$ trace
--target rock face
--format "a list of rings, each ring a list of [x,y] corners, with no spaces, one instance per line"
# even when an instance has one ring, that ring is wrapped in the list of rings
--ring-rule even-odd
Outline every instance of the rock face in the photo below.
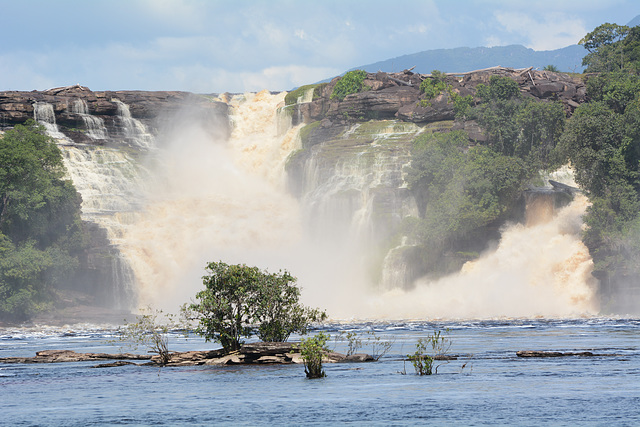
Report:
[[[420,103],[424,96],[419,90],[420,84],[428,76],[416,74],[406,70],[400,73],[369,73],[362,84],[369,90],[349,95],[342,101],[329,98],[339,78],[334,79],[319,90],[320,96],[308,103],[299,104],[293,107],[300,114],[293,114],[293,118],[300,116],[305,123],[326,119],[344,124],[355,121],[363,121],[373,119],[397,119],[422,124],[438,121],[454,119],[453,106],[449,96],[446,92],[432,100],[425,106]],[[575,79],[566,74],[528,69],[517,70],[500,67],[456,75],[448,75],[445,80],[457,94],[464,96],[475,93],[475,87],[479,84],[488,84],[492,75],[505,76],[514,79],[519,85],[524,96],[547,100],[557,100],[563,103],[569,114],[586,99],[586,87],[581,79]]]
[[[213,101],[206,97],[185,92],[168,91],[154,92],[132,91],[110,91],[94,92],[85,86],[77,85],[43,91],[21,92],[16,91],[0,92],[0,129],[22,123],[37,116],[39,108],[49,106],[53,116],[40,116],[38,120],[56,124],[60,128],[60,132],[73,142],[91,144],[120,143],[133,138],[136,130],[130,127],[137,125],[131,119],[137,120],[144,125],[150,134],[157,134],[167,120],[175,116],[197,120],[220,137],[225,137],[229,134],[228,108],[227,104]]]

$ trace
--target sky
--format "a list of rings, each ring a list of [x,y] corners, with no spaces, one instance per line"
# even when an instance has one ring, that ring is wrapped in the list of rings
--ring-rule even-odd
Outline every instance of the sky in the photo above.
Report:
[[[634,0],[68,0],[0,0],[0,35],[0,90],[42,90],[79,83],[93,90],[181,90],[202,93],[244,92],[268,89],[273,91],[288,90],[338,75],[351,68],[403,55],[432,49],[520,44],[538,50],[550,50],[575,44],[587,33],[604,22],[626,24],[640,13],[640,2]]]

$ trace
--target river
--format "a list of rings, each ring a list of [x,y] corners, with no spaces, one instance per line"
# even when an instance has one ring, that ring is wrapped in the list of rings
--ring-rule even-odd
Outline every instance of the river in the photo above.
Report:
[[[391,350],[377,362],[357,364],[327,364],[325,379],[307,380],[302,365],[256,366],[206,366],[158,368],[139,366],[92,369],[96,362],[45,364],[0,364],[0,424],[16,426],[159,425],[418,425],[640,425],[640,319],[590,317],[571,320],[485,320],[481,321],[337,323],[321,327],[333,337],[330,346],[337,351],[346,352],[347,342],[340,333],[352,331],[364,334],[372,330],[382,340],[394,342]],[[114,338],[113,327],[84,325],[70,327],[6,328],[0,330],[0,357],[33,356],[36,350],[65,349],[81,352],[120,352],[119,345],[108,342]],[[447,330],[452,342],[450,353],[458,355],[459,359],[440,365],[437,375],[418,377],[404,356],[414,352],[417,339],[431,334],[435,330]],[[588,351],[601,355],[592,357],[520,358],[515,355],[518,350]],[[171,338],[171,350],[192,350],[216,348],[216,343],[206,343],[197,336],[183,337],[176,335]]]

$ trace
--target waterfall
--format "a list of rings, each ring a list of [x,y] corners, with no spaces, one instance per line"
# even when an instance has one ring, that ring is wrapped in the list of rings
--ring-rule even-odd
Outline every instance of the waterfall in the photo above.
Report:
[[[148,149],[153,147],[154,139],[153,135],[150,134],[146,126],[138,120],[133,118],[130,112],[129,106],[123,102],[117,99],[110,100],[117,105],[118,118],[124,131],[124,137],[126,142],[131,145],[138,148]]]
[[[112,304],[118,308],[131,308],[137,294],[136,281],[129,261],[120,249],[127,229],[135,224],[145,187],[146,171],[136,160],[123,150],[89,145],[61,145],[65,166],[77,190],[82,196],[82,219],[97,224],[105,230],[114,250],[108,251],[110,270],[107,284],[114,298]]]
[[[63,133],[59,131],[56,122],[55,115],[53,106],[51,104],[44,102],[37,102],[33,104],[34,112],[34,119],[40,124],[44,126],[48,135],[57,140],[69,140]]]
[[[71,105],[71,112],[80,116],[82,119],[87,130],[87,135],[95,140],[102,140],[107,139],[108,135],[103,119],[89,114],[86,102],[82,99],[75,99]]]
[[[418,280],[412,290],[392,289],[412,276],[410,260],[420,258],[411,239],[390,240],[404,218],[418,215],[416,204],[406,186],[404,169],[409,165],[411,143],[424,129],[413,124],[393,121],[373,121],[355,125],[334,140],[310,147],[300,178],[301,197],[296,199],[286,191],[284,167],[289,155],[300,147],[299,126],[293,128],[283,104],[285,94],[263,93],[236,95],[227,100],[233,129],[229,140],[213,140],[212,133],[192,120],[184,120],[168,129],[157,145],[142,123],[132,119],[126,104],[118,103],[124,138],[131,145],[144,150],[128,150],[89,146],[64,146],[66,166],[83,197],[83,217],[102,225],[122,257],[112,264],[126,294],[137,293],[139,305],[175,310],[179,304],[189,301],[201,288],[205,264],[211,260],[254,265],[274,271],[285,268],[300,280],[303,303],[326,308],[333,317],[408,318],[522,316],[567,316],[595,313],[591,258],[580,240],[581,218],[588,203],[580,194],[566,207],[554,206],[545,219],[505,227],[498,247],[466,265],[460,273],[437,281]],[[382,279],[382,293],[372,285],[375,268]],[[395,245],[382,252],[381,245]]]
[[[569,205],[558,210],[549,221],[536,223],[531,225],[513,224],[503,230],[501,240],[496,249],[488,252],[475,261],[466,263],[461,272],[434,282],[420,280],[412,291],[393,290],[369,299],[367,313],[381,317],[394,318],[400,314],[404,318],[481,318],[504,317],[571,317],[597,313],[596,294],[596,281],[591,275],[593,263],[588,251],[580,239],[582,228],[582,217],[589,203],[584,195],[577,195]]]
[[[284,163],[289,153],[299,145],[296,127],[279,136],[277,126],[277,108],[284,98],[285,93],[274,95],[266,91],[256,94],[236,95],[229,101],[233,130],[229,141],[211,140],[210,133],[198,126],[176,127],[171,133],[163,136],[162,148],[152,154],[155,159],[144,198],[145,202],[134,224],[126,229],[120,248],[131,264],[139,287],[139,304],[175,310],[176,304],[189,301],[202,286],[201,277],[207,262],[222,260],[229,263],[244,263],[274,270],[288,268],[295,271],[291,262],[294,247],[302,232],[297,201],[285,192]]]
[[[314,151],[305,164],[303,207],[306,216],[319,234],[334,232],[341,236],[347,235],[367,246],[387,237],[386,233],[408,216],[418,216],[418,210],[415,201],[408,191],[404,179],[404,171],[410,162],[410,141],[423,130],[414,124],[400,124],[394,121],[380,122],[374,127],[373,122],[362,125],[356,124],[341,135],[344,142],[335,144],[335,148],[324,147]]]

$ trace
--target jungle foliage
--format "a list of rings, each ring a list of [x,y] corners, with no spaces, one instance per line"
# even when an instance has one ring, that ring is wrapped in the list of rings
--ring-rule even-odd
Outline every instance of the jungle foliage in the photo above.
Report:
[[[199,323],[196,332],[201,335],[208,341],[213,340],[221,343],[226,351],[238,351],[243,343],[243,337],[249,337],[254,331],[262,341],[281,342],[286,341],[293,332],[305,334],[311,323],[324,320],[327,316],[324,311],[306,307],[299,303],[300,290],[295,284],[297,280],[287,272],[269,273],[256,267],[250,267],[243,264],[231,265],[221,262],[209,262],[206,268],[208,274],[202,278],[205,289],[196,294],[197,302],[189,305]]]
[[[32,121],[22,124],[0,136],[0,320],[18,321],[27,319],[32,315],[49,307],[54,298],[53,291],[54,287],[61,284],[71,276],[78,265],[77,255],[83,246],[82,223],[80,217],[81,198],[70,181],[65,179],[65,170],[60,151],[53,141],[45,134],[44,129]]]
[[[367,73],[363,70],[354,70],[348,72],[338,80],[330,96],[330,99],[334,99],[343,100],[347,95],[357,93],[363,90],[363,82],[367,75]]]
[[[450,255],[481,250],[472,243],[486,241],[498,224],[515,215],[518,200],[531,179],[538,175],[538,171],[558,164],[561,158],[556,147],[565,125],[565,115],[561,104],[556,102],[537,102],[523,98],[517,83],[508,77],[492,76],[487,85],[478,84],[476,95],[477,105],[473,105],[470,97],[451,96],[455,105],[456,100],[461,104],[456,113],[457,120],[476,119],[487,135],[487,141],[469,147],[469,136],[461,131],[439,134],[422,134],[414,143],[411,165],[406,178],[418,202],[421,216],[405,223],[405,232],[413,236],[423,247],[423,267],[428,271],[445,273],[458,268],[468,257]]]
[[[580,106],[569,121],[561,141],[561,147],[565,155],[576,169],[576,180],[587,193],[591,203],[584,220],[588,227],[584,236],[584,241],[594,259],[596,275],[617,281],[634,281],[640,271],[640,247],[638,238],[640,234],[640,100],[639,91],[640,79],[636,74],[616,72],[603,74],[589,79],[588,92],[591,101]]]

